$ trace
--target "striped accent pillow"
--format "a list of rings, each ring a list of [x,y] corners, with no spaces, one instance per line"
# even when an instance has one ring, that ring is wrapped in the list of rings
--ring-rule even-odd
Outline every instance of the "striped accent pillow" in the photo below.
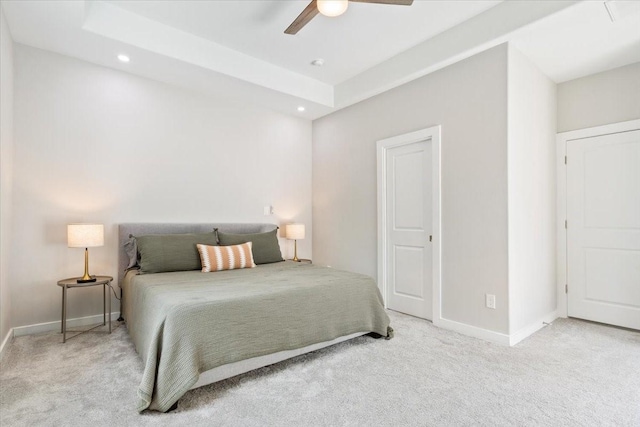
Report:
[[[253,260],[252,249],[252,241],[238,245],[226,246],[211,246],[200,244],[196,245],[200,256],[202,267],[202,272],[212,272],[226,270],[257,267]]]

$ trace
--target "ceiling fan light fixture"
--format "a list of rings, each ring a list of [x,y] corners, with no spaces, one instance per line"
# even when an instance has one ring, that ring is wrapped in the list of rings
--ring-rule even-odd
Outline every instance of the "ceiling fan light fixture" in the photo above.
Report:
[[[311,0],[304,9],[292,23],[285,29],[284,34],[295,35],[319,13],[331,17],[339,16],[344,13],[347,9],[350,1],[365,3],[372,3],[394,5],[410,6],[414,0]]]
[[[326,16],[330,17],[334,17],[338,16],[342,14],[347,10],[348,6],[348,0],[317,0],[317,8],[320,13]]]

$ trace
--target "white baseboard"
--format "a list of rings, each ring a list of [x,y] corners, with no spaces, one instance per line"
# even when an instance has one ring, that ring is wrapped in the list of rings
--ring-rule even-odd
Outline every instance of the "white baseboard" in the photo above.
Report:
[[[520,342],[553,321],[559,317],[556,311],[554,311],[547,314],[536,321],[514,333],[509,335],[509,345],[512,346]]]
[[[23,326],[13,328],[13,334],[15,337],[52,331],[60,331],[61,325],[61,321],[57,321],[49,322]],[[67,329],[97,324],[103,322],[103,314],[88,316],[79,318],[67,319]],[[117,320],[120,315],[120,312],[111,312],[111,321]]]
[[[469,336],[481,339],[498,344],[507,346],[510,345],[510,338],[508,334],[501,333],[454,321],[442,318],[434,320],[434,324],[439,327],[457,332]]]
[[[5,338],[4,338],[0,347],[0,361],[3,359],[5,351],[8,347],[8,344],[12,341],[14,336],[14,332],[13,328],[8,331],[8,332]]]
[[[442,318],[434,321],[434,325],[469,336],[485,340],[494,343],[507,346],[511,346],[515,345],[536,332],[553,321],[558,318],[557,311],[553,311],[527,326],[512,334],[506,334],[481,328],[474,326]]]

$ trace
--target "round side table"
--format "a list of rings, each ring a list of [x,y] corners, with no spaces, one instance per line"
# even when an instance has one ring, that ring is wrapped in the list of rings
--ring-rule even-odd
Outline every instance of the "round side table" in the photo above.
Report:
[[[96,281],[92,282],[80,283],[76,281],[81,278],[70,278],[58,281],[56,284],[62,288],[62,309],[61,332],[63,335],[63,344],[67,340],[66,336],[67,298],[67,290],[71,288],[82,288],[100,285],[103,285],[103,324],[91,328],[84,331],[69,331],[72,332],[79,332],[76,334],[69,338],[69,339],[86,332],[107,324],[107,312],[108,314],[109,333],[111,333],[111,298],[108,291],[112,289],[111,281],[112,283],[114,277],[108,276],[95,276]]]

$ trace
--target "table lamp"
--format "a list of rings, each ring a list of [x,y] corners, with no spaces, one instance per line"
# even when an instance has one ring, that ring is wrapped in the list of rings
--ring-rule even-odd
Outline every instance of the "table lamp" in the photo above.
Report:
[[[86,283],[96,281],[96,278],[89,275],[88,268],[88,247],[98,247],[104,245],[104,228],[103,224],[69,224],[67,227],[68,247],[77,248],[75,247],[85,248],[85,259],[84,274],[81,278],[77,279],[77,283]]]
[[[298,262],[302,261],[297,257],[297,241],[305,238],[305,224],[288,224],[285,228],[285,236],[287,239],[294,240],[294,256],[293,261]]]

